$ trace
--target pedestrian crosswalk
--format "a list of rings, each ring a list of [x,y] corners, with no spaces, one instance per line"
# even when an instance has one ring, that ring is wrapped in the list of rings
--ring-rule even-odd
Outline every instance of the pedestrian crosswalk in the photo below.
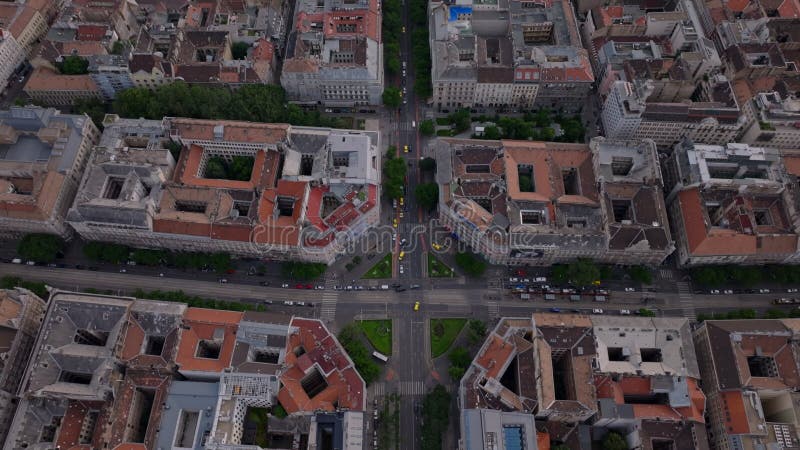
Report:
[[[325,290],[322,294],[322,299],[320,319],[324,322],[330,322],[334,320],[335,316],[337,300],[338,300],[338,292],[334,288],[336,284],[336,278],[326,278],[325,285]]]
[[[385,382],[377,382],[370,385],[369,389],[371,392],[371,396],[374,397],[380,397],[385,395]]]
[[[669,269],[659,269],[658,274],[659,272],[659,277],[664,280],[669,280],[673,279],[673,271]]]
[[[399,393],[402,396],[419,396],[424,395],[424,386],[423,382],[419,381],[402,381],[398,383]]]
[[[499,316],[499,303],[495,301],[489,301],[491,302],[487,302],[488,309],[488,313],[490,318],[498,318]]]
[[[694,307],[692,299],[692,292],[691,285],[687,282],[681,281],[677,282],[678,294],[680,304],[684,317],[692,319],[696,318],[696,313]]]

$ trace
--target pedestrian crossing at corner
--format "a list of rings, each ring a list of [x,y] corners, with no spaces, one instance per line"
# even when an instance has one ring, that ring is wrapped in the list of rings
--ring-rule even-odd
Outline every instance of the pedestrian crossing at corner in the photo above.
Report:
[[[419,381],[401,381],[398,386],[399,390],[399,394],[402,396],[421,396],[425,394],[424,386],[423,382]]]
[[[676,282],[678,290],[678,295],[683,314],[683,316],[687,318],[694,319],[696,315],[693,302],[692,301],[692,292],[691,287],[689,283],[684,281]]]
[[[499,303],[495,301],[489,301],[491,302],[487,302],[488,312],[488,313],[491,318],[495,318],[499,317],[500,313],[499,308]]]
[[[659,269],[659,277],[664,280],[669,280],[673,279],[673,271],[668,269]]]

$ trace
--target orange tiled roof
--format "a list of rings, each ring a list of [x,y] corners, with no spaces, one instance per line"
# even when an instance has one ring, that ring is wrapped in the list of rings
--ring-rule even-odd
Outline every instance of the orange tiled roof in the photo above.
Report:
[[[678,196],[682,216],[686,233],[689,252],[695,255],[748,255],[756,253],[756,236],[740,234],[733,230],[717,228],[708,229],[704,220],[704,212],[701,202],[699,188],[692,188],[681,191]]]
[[[89,75],[61,75],[44,68],[37,68],[33,73],[24,87],[24,91],[81,91],[98,92],[98,87]]]
[[[14,37],[18,39],[21,35],[24,30],[32,20],[34,15],[37,11],[36,9],[26,6],[24,6],[20,14],[16,18],[9,28],[9,30]]]
[[[793,153],[791,154],[784,154],[783,159],[784,164],[788,173],[800,177],[800,153]]]
[[[796,18],[800,17],[800,2],[797,0],[784,0],[778,8],[778,13],[781,18]]]
[[[743,434],[751,432],[745,409],[744,401],[740,390],[735,391],[731,391],[721,392],[722,400],[725,405],[725,409],[727,413],[723,415],[725,419],[726,432],[732,434]]]
[[[185,371],[220,372],[229,366],[235,344],[235,334],[243,313],[231,311],[213,310],[201,308],[188,308],[184,317],[184,323],[190,329],[183,329],[176,359],[180,369]],[[220,353],[218,359],[200,358],[195,355],[200,340],[213,340],[216,330],[222,330],[222,341],[220,347]]]
[[[500,370],[511,356],[514,351],[514,344],[507,342],[497,335],[493,334],[491,337],[491,341],[482,354],[479,354],[475,361],[476,364],[486,369],[486,378],[495,378],[499,375]]]
[[[179,133],[182,138],[197,140],[214,140],[214,127],[218,125],[224,126],[222,139],[226,141],[271,144],[276,144],[286,139],[288,132],[289,124],[272,124],[251,122],[178,118],[172,118],[170,123]]]

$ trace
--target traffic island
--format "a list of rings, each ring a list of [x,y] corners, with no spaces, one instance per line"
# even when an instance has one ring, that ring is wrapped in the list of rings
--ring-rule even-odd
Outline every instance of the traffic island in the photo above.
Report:
[[[431,319],[430,324],[430,337],[431,357],[436,358],[446,353],[460,333],[467,321],[466,319]]]
[[[385,256],[362,276],[363,279],[384,279],[392,277],[392,254],[390,253]]]
[[[358,322],[360,328],[369,342],[375,350],[387,356],[391,356],[392,344],[392,320],[363,320]]]
[[[430,253],[427,254],[428,272],[428,276],[431,278],[450,278],[454,276],[454,272],[452,268],[449,267],[443,263],[437,258]]]

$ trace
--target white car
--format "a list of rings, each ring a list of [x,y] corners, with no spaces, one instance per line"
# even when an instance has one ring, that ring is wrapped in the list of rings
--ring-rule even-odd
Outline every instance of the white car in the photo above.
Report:
[[[325,290],[325,286],[323,285],[317,285],[315,289],[318,290]]]
[[[294,302],[292,301],[287,301],[289,300],[285,301],[282,303],[286,306],[293,306],[294,304]]]
[[[764,294],[770,293],[770,290],[768,289],[759,289],[759,293]]]
[[[709,293],[715,295],[720,294],[720,291],[715,289],[710,291],[709,292]]]
[[[798,289],[796,288],[791,288],[786,290],[787,293],[797,293],[798,291]]]
[[[400,274],[404,274],[404,267],[405,266],[401,265],[399,267],[399,272]]]
[[[735,293],[732,291],[734,290],[727,289],[722,291],[724,292],[723,293],[727,295]]]
[[[631,315],[631,311],[627,309],[621,309],[620,311],[620,315]]]
[[[592,313],[595,314],[602,314],[604,313],[603,309],[598,308],[594,308],[593,310],[592,308]]]
[[[627,287],[623,290],[626,292],[635,292],[636,290],[636,289],[631,287]]]
[[[281,286],[283,288],[288,288],[289,286],[289,284],[287,283],[282,283]]]

